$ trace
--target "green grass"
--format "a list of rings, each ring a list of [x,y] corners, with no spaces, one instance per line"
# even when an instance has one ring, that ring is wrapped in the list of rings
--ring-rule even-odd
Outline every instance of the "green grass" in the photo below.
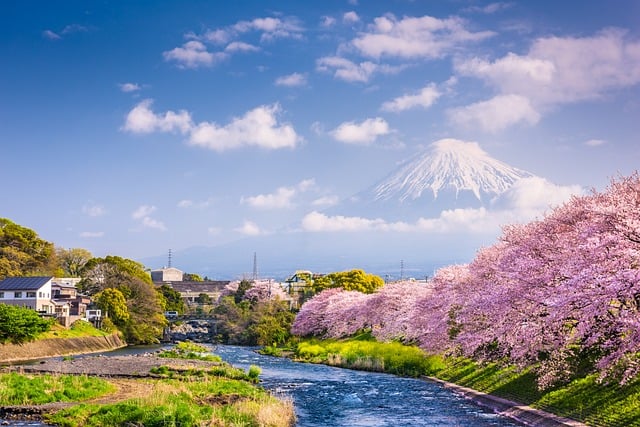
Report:
[[[576,379],[565,385],[542,391],[538,389],[535,372],[532,367],[524,369],[496,364],[479,364],[471,360],[462,358],[449,358],[424,354],[417,348],[396,343],[382,343],[360,337],[350,340],[324,340],[308,339],[300,342],[295,353],[297,358],[316,363],[324,363],[356,369],[377,370],[404,376],[432,376],[446,381],[528,405],[559,415],[575,419],[595,427],[640,427],[640,377],[626,385],[599,383],[595,374]]]
[[[110,383],[105,380],[93,377],[83,376],[45,374],[41,375],[21,375],[17,373],[0,374],[0,405],[11,405],[42,404],[56,402],[83,401],[107,394],[115,389]]]
[[[227,426],[285,426],[292,425],[294,416],[293,408],[289,402],[280,402],[264,390],[245,381],[222,378],[192,378],[188,379],[169,379],[156,381],[154,391],[147,396],[107,405],[81,404],[58,412],[46,417],[46,422],[65,427],[113,427],[126,425],[152,427]],[[273,421],[266,422],[267,417]]]
[[[303,341],[299,343],[296,352],[296,356],[302,359],[317,363],[327,363],[333,365],[371,371],[385,372],[403,376],[417,377],[423,375],[430,375],[442,368],[442,358],[425,354],[422,350],[414,346],[407,346],[397,342],[382,343],[373,341],[361,340],[331,340],[321,341],[315,340]]]
[[[78,320],[72,324],[68,329],[58,324],[54,324],[50,330],[39,335],[38,335],[37,339],[57,338],[72,338],[92,336],[99,337],[110,335],[111,334],[103,331],[96,328],[90,323],[82,320]]]
[[[222,361],[221,357],[210,353],[210,349],[204,346],[190,342],[179,342],[171,349],[160,352],[158,357],[196,360],[200,360],[216,362],[220,362]]]

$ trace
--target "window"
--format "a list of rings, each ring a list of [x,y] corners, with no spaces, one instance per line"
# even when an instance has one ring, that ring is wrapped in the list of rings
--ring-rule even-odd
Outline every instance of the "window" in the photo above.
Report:
[[[42,298],[43,296],[43,292],[39,292],[39,297]]]
[[[0,292],[0,298],[4,298],[4,292]]]
[[[27,291],[29,292],[26,292],[26,297],[29,298],[36,298],[36,292],[31,291]]]
[[[22,293],[21,291],[18,291],[14,292],[14,298],[22,298]]]

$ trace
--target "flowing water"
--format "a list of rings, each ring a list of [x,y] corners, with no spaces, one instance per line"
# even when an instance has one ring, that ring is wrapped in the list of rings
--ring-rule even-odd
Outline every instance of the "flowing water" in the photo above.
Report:
[[[298,418],[298,427],[413,426],[467,426],[471,427],[498,426],[517,426],[511,421],[484,409],[436,383],[415,379],[397,377],[392,375],[357,371],[312,364],[298,363],[287,359],[258,355],[252,348],[229,346],[218,346],[215,352],[228,362],[245,370],[251,365],[261,366],[261,385],[279,396],[286,396],[293,400]]]
[[[516,426],[520,425],[476,405],[472,402],[438,384],[422,380],[398,377],[392,375],[357,371],[313,364],[297,363],[288,359],[259,355],[254,348],[220,345],[215,350],[224,360],[239,368],[248,369],[250,365],[258,365],[262,371],[260,377],[262,386],[278,396],[292,399],[297,413],[297,427],[362,427],[366,426],[387,427],[409,426],[414,427],[435,427],[454,426],[459,427]],[[130,347],[103,354],[109,356],[141,353],[158,350],[160,346],[147,347]],[[42,423],[19,421],[11,421],[6,425],[44,427]]]

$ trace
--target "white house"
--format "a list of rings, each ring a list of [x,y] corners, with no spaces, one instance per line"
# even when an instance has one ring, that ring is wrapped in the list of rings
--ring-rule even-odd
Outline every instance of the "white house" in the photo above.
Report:
[[[179,282],[183,281],[183,277],[184,273],[180,270],[176,268],[170,267],[166,267],[161,269],[151,271],[151,278],[154,283],[167,282]]]
[[[48,276],[44,277],[40,276],[38,277],[8,277],[0,282],[0,303],[17,306],[26,307],[44,313],[51,314],[55,314],[55,305],[51,300],[52,296],[51,286],[52,288],[52,277]]]

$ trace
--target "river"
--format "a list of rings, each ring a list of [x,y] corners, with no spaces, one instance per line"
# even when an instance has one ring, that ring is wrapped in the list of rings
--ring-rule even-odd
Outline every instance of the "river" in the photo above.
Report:
[[[416,426],[455,426],[459,427],[518,426],[512,421],[488,411],[436,383],[416,379],[396,377],[392,375],[357,371],[320,365],[293,362],[287,359],[258,355],[252,348],[229,346],[218,346],[215,353],[234,366],[246,369],[251,365],[261,366],[262,385],[277,395],[293,399],[298,419],[297,427],[344,427],[372,426],[381,427]]]
[[[363,427],[367,426],[386,427],[410,426],[415,427],[435,427],[454,426],[459,427],[516,426],[520,425],[476,405],[467,399],[435,383],[416,379],[397,377],[392,375],[357,371],[313,364],[297,363],[288,359],[259,355],[254,348],[220,345],[215,350],[225,361],[245,370],[252,364],[261,367],[261,385],[279,397],[293,399],[298,420],[296,427]],[[138,348],[126,348],[103,354],[108,355],[132,354],[157,350],[159,346]],[[7,425],[20,426],[46,426],[42,423],[12,421]]]

